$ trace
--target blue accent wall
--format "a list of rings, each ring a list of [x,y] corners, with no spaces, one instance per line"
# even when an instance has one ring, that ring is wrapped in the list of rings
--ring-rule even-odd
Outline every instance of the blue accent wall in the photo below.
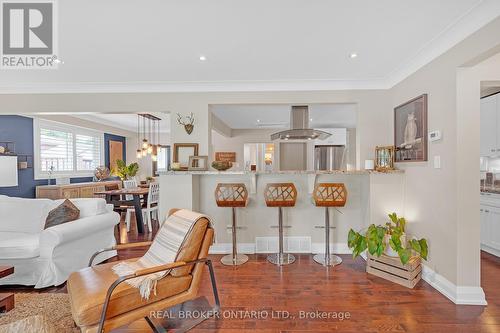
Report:
[[[33,155],[34,151],[33,128],[33,118],[11,115],[0,115],[0,141],[11,141],[15,142],[16,153],[20,154]],[[0,195],[5,195],[17,197],[31,198],[35,198],[35,187],[41,185],[48,185],[48,179],[40,180],[34,180],[34,168],[18,170],[18,187],[0,187]],[[92,177],[79,177],[70,179],[70,183],[79,183],[92,181]]]
[[[109,169],[110,167],[110,162],[109,145],[109,141],[118,141],[123,143],[123,159],[126,163],[126,137],[106,133],[104,135],[105,163],[105,167],[106,165]]]

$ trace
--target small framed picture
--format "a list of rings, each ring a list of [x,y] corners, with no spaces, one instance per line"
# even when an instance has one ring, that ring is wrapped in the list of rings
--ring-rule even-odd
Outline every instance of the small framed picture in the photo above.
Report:
[[[198,155],[198,143],[174,143],[173,159],[172,163],[179,163],[179,170],[188,170],[189,164],[189,157]]]
[[[207,171],[208,169],[208,156],[190,156],[189,159],[188,170],[191,171]]]
[[[381,172],[389,171],[394,170],[395,152],[395,146],[383,146],[381,147],[377,146],[375,153],[375,170]]]

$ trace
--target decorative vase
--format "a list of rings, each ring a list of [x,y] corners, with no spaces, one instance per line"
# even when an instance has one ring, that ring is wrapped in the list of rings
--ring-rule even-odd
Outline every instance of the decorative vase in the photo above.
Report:
[[[386,255],[390,257],[399,257],[399,254],[395,251],[392,248],[389,243],[389,241],[391,237],[391,235],[387,234],[384,237],[385,248],[384,253]],[[404,234],[402,234],[400,238],[401,244],[406,244],[406,235]]]

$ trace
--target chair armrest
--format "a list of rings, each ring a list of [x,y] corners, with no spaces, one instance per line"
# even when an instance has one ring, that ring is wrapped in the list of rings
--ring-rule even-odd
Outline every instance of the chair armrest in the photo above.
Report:
[[[113,212],[87,217],[59,225],[43,230],[40,235],[40,250],[42,255],[43,251],[52,249],[61,244],[67,243],[77,239],[88,237],[94,234],[113,227],[119,223],[120,218],[118,214]]]
[[[150,241],[144,241],[146,242],[141,242],[122,244],[118,244],[109,249],[111,250],[121,250],[139,247],[142,247],[149,246],[154,242]]]
[[[118,244],[113,246],[109,248],[102,249],[94,253],[91,257],[89,261],[88,267],[91,267],[94,260],[98,255],[104,252],[111,251],[128,249],[132,248],[149,246],[154,242],[150,241],[145,241],[147,242],[140,242],[124,244]]]

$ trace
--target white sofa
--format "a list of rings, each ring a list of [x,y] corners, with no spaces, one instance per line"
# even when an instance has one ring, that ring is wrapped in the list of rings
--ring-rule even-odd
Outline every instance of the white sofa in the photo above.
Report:
[[[80,209],[80,219],[43,230],[48,212],[60,204],[65,200],[29,199],[0,196],[0,265],[7,265],[14,266],[15,273],[0,280],[0,285],[10,285],[15,284],[33,286],[40,288],[59,285],[65,282],[71,273],[87,266],[90,258],[96,251],[115,245],[114,227],[120,220],[119,214],[113,211],[111,205],[106,205],[105,199],[74,199],[70,200]],[[98,256],[93,263],[101,262],[117,254],[109,251]]]

